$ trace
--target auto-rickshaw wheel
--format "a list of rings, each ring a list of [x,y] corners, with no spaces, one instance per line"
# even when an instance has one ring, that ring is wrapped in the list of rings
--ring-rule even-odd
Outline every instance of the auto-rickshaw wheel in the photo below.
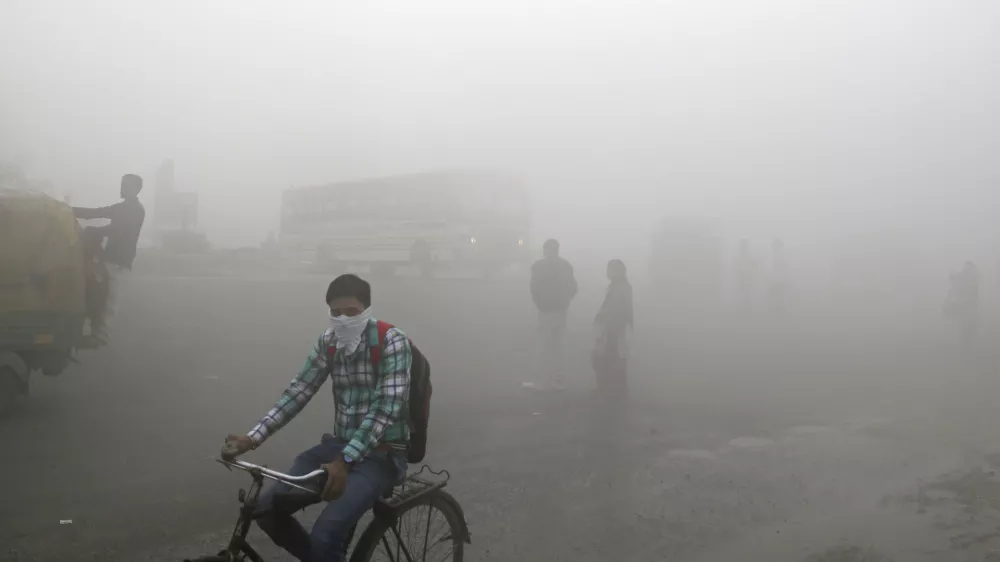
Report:
[[[10,367],[0,367],[0,417],[8,414],[13,407],[20,393],[20,382],[16,373]]]

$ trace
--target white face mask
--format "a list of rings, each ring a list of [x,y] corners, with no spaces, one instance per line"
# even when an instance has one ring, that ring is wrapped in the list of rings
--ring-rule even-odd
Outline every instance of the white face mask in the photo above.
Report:
[[[360,344],[361,339],[369,323],[371,316],[371,309],[369,308],[354,317],[344,315],[338,316],[330,316],[331,324],[336,340],[337,349],[343,349],[347,354],[351,354],[355,352]]]

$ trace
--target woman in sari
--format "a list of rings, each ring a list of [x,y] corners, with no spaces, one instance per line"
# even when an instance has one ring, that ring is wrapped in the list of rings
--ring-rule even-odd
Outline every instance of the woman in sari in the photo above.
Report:
[[[632,287],[627,278],[627,271],[623,262],[617,258],[608,262],[607,275],[610,282],[604,301],[595,319],[598,335],[592,358],[593,365],[597,376],[598,390],[624,397],[627,393],[626,361],[627,357],[627,334],[633,327]]]

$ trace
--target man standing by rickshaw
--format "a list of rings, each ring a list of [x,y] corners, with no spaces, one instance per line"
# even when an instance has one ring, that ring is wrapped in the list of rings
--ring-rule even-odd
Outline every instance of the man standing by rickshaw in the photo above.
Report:
[[[96,288],[92,294],[103,295],[104,302],[98,302],[92,309],[90,320],[90,332],[83,344],[90,346],[96,346],[105,343],[106,333],[106,318],[112,315],[121,279],[132,267],[142,226],[145,218],[145,209],[137,197],[143,186],[143,178],[134,174],[127,174],[122,177],[120,191],[121,201],[109,206],[97,208],[73,207],[74,215],[79,219],[87,220],[98,219],[109,219],[109,224],[99,227],[88,227],[89,235],[97,238],[97,243],[106,238],[106,243],[103,250],[103,260],[106,265],[107,278],[103,280],[104,286]]]

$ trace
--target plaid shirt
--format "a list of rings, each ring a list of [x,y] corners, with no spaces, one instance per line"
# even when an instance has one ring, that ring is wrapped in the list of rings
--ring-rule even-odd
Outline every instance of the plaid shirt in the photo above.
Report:
[[[370,342],[378,340],[376,319],[371,317],[368,330],[362,335],[361,343],[354,353],[346,357],[343,349],[337,349],[331,365],[329,350],[336,343],[332,329],[328,329],[319,339],[302,369],[269,412],[248,434],[258,445],[286,424],[302,410],[329,377],[333,379],[333,394],[336,411],[333,435],[347,442],[343,453],[353,461],[363,459],[381,443],[404,447],[408,441],[408,427],[403,414],[409,391],[412,352],[408,339],[399,329],[393,328],[387,332],[383,346],[379,370],[380,376],[376,379],[371,362]]]

